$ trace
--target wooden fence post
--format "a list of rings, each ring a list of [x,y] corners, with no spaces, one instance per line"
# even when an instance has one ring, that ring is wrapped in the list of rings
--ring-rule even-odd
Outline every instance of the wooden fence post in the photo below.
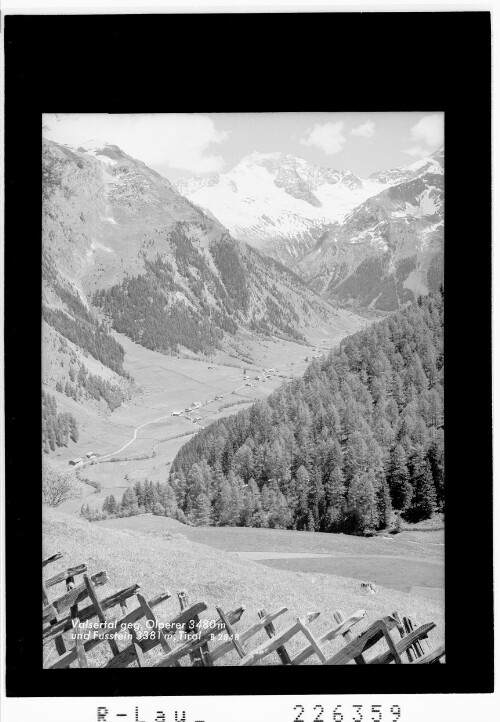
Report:
[[[397,627],[401,637],[404,638],[407,633],[402,619],[399,612],[395,611],[392,616],[396,619],[397,623]],[[409,647],[406,651],[407,656],[410,663],[415,659],[415,653],[413,647]]]
[[[88,664],[83,642],[79,635],[82,633],[78,631],[76,633],[75,648],[80,669],[81,668],[88,668]],[[78,617],[75,618],[77,623],[75,629],[79,630],[78,629],[78,625],[79,621]]]
[[[407,631],[407,633],[411,633],[417,626],[412,618],[408,617],[404,617],[403,622]],[[425,654],[422,642],[419,640],[415,642],[414,646],[415,652],[416,650],[417,657],[421,657]]]
[[[66,646],[64,640],[61,635],[55,638],[55,644],[56,650],[60,656],[66,653]],[[44,607],[50,604],[47,593],[46,586],[42,580],[42,602]],[[50,620],[50,625],[53,626],[57,624],[57,617]]]
[[[343,613],[339,610],[334,612],[334,618],[337,623],[340,624],[345,620]],[[341,635],[349,642],[355,638],[353,634],[349,629]],[[366,664],[366,660],[362,654],[360,654],[354,658],[355,664]]]
[[[189,654],[192,666],[213,666],[213,661],[212,661],[208,644],[205,644]],[[181,590],[177,593],[181,611],[189,607],[189,597],[186,590]],[[199,624],[200,620],[198,615],[195,615],[192,620],[195,627]]]
[[[96,614],[98,618],[101,623],[106,623],[106,616],[103,610],[98,598],[94,587],[88,575],[84,573],[84,579],[88,594],[90,598],[93,603],[96,610]],[[115,639],[109,639],[108,642],[114,657],[120,653],[117,643]]]
[[[158,623],[154,614],[151,608],[145,599],[141,594],[137,594],[138,599],[145,616],[147,620],[154,622],[154,626],[159,636],[159,640],[162,647],[165,653],[171,652],[171,648],[165,633],[158,627]],[[174,666],[181,667],[180,662],[174,662]]]
[[[223,624],[240,658],[246,657],[246,653],[244,650],[237,637],[238,637],[237,633],[234,630],[227,617],[220,607],[216,606],[216,609]]]
[[[283,665],[291,665],[292,663],[289,655],[284,645],[281,645],[276,651]],[[276,636],[276,631],[273,623],[269,622],[264,628],[269,638]],[[266,617],[267,613],[265,609],[261,609],[258,613],[259,618],[262,619]]]

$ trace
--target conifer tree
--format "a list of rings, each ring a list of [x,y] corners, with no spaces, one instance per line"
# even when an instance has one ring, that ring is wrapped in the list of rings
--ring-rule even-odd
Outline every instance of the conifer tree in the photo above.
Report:
[[[438,440],[434,440],[431,444],[427,453],[427,457],[429,462],[434,485],[436,492],[436,501],[437,509],[441,511],[444,510],[445,495],[444,494],[444,456],[442,446]]]
[[[340,530],[345,519],[346,505],[346,490],[343,471],[341,467],[337,466],[332,471],[330,475],[325,489],[326,495],[326,511],[325,526],[326,530],[334,532]]]
[[[116,499],[114,495],[110,495],[109,497],[108,508],[108,513],[112,515],[116,515],[118,510],[118,505]]]
[[[73,416],[71,416],[69,420],[70,432],[70,436],[72,441],[76,443],[79,439],[79,435],[77,423]]]
[[[385,529],[390,525],[392,516],[392,508],[391,497],[388,483],[384,478],[378,488],[376,494],[376,499],[378,518],[378,527],[381,529]]]
[[[405,512],[404,516],[408,521],[415,522],[430,518],[434,512],[436,507],[436,492],[433,481],[431,466],[429,460],[420,452],[412,461],[412,471],[413,495],[411,505]]]
[[[209,498],[203,491],[195,499],[188,516],[190,521],[197,526],[207,526],[211,524],[212,518],[212,510]]]
[[[313,532],[316,530],[314,517],[311,510],[308,512],[307,525],[307,531],[309,531]]]
[[[389,486],[392,500],[393,508],[397,510],[405,510],[410,503],[413,491],[409,479],[409,474],[406,462],[406,452],[402,445],[398,444],[395,448],[392,455],[391,464],[389,475]]]
[[[300,466],[296,473],[297,504],[296,511],[296,521],[298,530],[307,528],[308,524],[309,507],[308,503],[310,486],[309,475],[304,466]]]
[[[366,527],[375,528],[378,522],[378,517],[376,503],[376,497],[374,487],[375,479],[373,471],[360,472],[355,475],[349,486],[346,499],[347,508],[347,512],[351,529],[355,532],[364,530]]]

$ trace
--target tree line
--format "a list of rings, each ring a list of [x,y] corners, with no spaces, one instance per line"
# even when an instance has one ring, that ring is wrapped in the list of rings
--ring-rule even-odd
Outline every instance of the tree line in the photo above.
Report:
[[[96,521],[108,518],[133,516],[145,513],[152,513],[159,516],[166,516],[177,519],[186,524],[186,518],[182,510],[178,507],[176,495],[169,483],[155,483],[147,480],[143,483],[139,481],[125,490],[121,500],[117,501],[114,495],[107,496],[100,511],[87,505],[82,505],[80,512],[82,516],[91,521]]]
[[[274,284],[267,283],[257,264],[266,263],[259,255],[250,251],[246,256],[227,234],[212,240],[207,250],[196,246],[192,239],[196,233],[208,234],[211,228],[201,223],[178,223],[169,231],[167,240],[173,251],[169,261],[161,254],[150,260],[143,251],[144,274],[124,278],[121,282],[107,289],[99,289],[93,294],[92,303],[111,319],[114,328],[148,349],[164,352],[178,352],[182,346],[196,353],[210,353],[221,346],[224,333],[235,335],[240,325],[247,325],[251,329],[268,335],[275,333],[297,340],[306,340],[296,327],[300,319],[292,305]],[[252,278],[257,291],[252,308]]]
[[[402,311],[345,340],[323,362],[313,361],[302,378],[284,385],[265,400],[229,418],[216,421],[182,447],[172,465],[169,480],[180,509],[193,524],[264,526],[350,533],[370,532],[391,526],[397,516],[413,522],[428,518],[436,510],[444,510],[443,379],[444,368],[443,347],[444,291],[422,298]]]
[[[56,447],[67,447],[70,440],[76,443],[79,437],[78,425],[73,415],[68,412],[58,413],[57,408],[56,398],[42,390],[42,447],[44,452],[55,451]]]
[[[73,366],[69,366],[69,378],[64,382],[60,380],[56,382],[56,390],[77,401],[83,398],[91,398],[97,401],[104,400],[111,411],[119,407],[126,397],[126,393],[121,390],[120,387],[108,380],[104,380],[99,376],[90,373],[84,365],[80,364],[77,372]]]
[[[108,332],[105,326],[92,319],[91,321],[75,318],[60,309],[54,309],[42,304],[43,319],[59,333],[119,375],[129,378],[123,368],[124,352],[123,348]]]

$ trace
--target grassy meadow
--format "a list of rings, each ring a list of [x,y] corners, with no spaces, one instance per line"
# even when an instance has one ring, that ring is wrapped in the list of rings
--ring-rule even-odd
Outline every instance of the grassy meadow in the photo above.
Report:
[[[64,552],[64,558],[44,569],[48,577],[67,567],[85,562],[91,574],[103,570],[108,572],[110,583],[98,588],[98,597],[103,598],[132,584],[139,583],[146,600],[168,589],[173,597],[155,609],[158,620],[170,620],[179,610],[176,592],[186,588],[192,602],[203,600],[209,607],[202,617],[217,618],[215,606],[219,605],[226,611],[244,604],[245,612],[236,629],[242,631],[257,621],[257,611],[263,607],[268,611],[284,606],[289,610],[274,623],[277,630],[284,629],[299,616],[312,611],[321,611],[320,617],[312,623],[311,630],[318,635],[335,626],[334,611],[339,609],[347,616],[361,609],[366,610],[368,616],[354,628],[357,634],[377,618],[395,611],[414,616],[419,623],[434,621],[437,626],[429,637],[433,647],[444,640],[444,614],[443,601],[380,586],[377,595],[362,590],[359,579],[334,574],[309,568],[307,572],[270,567],[252,559],[238,556],[234,540],[240,531],[246,532],[240,539],[247,551],[274,551],[291,552],[294,548],[305,553],[327,547],[331,555],[336,540],[331,538],[329,547],[324,537],[339,537],[338,554],[351,542],[368,554],[374,539],[346,538],[342,536],[254,529],[220,529],[219,546],[233,544],[232,553],[207,543],[211,529],[195,529],[161,517],[146,516],[100,523],[92,523],[47,508],[44,513],[43,554],[47,556],[59,551]],[[88,654],[94,665],[102,664],[111,654],[105,644]],[[299,638],[291,641],[287,646],[292,654],[304,647],[305,641]],[[45,666],[50,666],[56,658],[49,645],[45,652]],[[267,639],[264,632],[252,640],[251,649]],[[234,665],[238,659],[236,653],[223,658],[225,664]],[[161,655],[157,648],[147,656],[151,663]],[[278,658],[273,653],[262,664],[275,664]],[[379,562],[376,551],[373,555],[373,570]],[[341,644],[334,642],[330,644],[332,653]],[[400,556],[400,550],[395,554],[387,551],[387,556]],[[121,640],[118,647],[123,648],[128,642]],[[121,528],[112,522],[124,522]],[[110,616],[119,611],[111,609]]]

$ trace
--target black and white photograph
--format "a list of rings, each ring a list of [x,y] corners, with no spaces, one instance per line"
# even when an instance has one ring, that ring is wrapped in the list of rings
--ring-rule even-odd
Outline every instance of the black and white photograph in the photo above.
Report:
[[[19,722],[34,711],[39,721],[114,722],[127,717],[135,722],[298,722],[492,722],[493,694],[493,542],[490,13],[484,12],[231,11],[199,8],[190,12],[80,9],[69,15],[53,10],[5,16],[5,420],[4,551],[0,624],[6,642],[5,671],[0,673],[1,718]],[[39,575],[42,583],[42,629],[39,624]]]
[[[444,663],[444,488],[444,114],[439,112],[151,114],[45,114],[42,121],[43,267],[42,445],[43,461],[44,668],[315,664]]]

